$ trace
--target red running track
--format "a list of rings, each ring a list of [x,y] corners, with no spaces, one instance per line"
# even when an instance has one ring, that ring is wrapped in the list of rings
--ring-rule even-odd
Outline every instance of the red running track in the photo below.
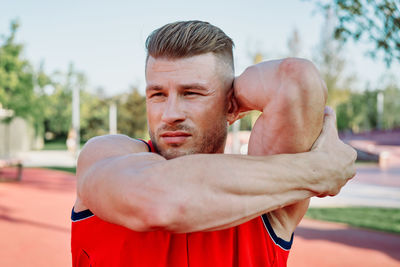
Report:
[[[25,168],[21,182],[0,183],[0,267],[29,266],[33,267],[54,266],[71,266],[70,251],[70,214],[75,195],[75,177],[71,174],[59,171],[41,169]],[[350,228],[345,225],[308,220],[304,220],[295,232],[294,245],[289,259],[288,266],[301,267],[308,266],[383,266],[387,267],[400,266],[400,235],[394,235],[372,231]]]

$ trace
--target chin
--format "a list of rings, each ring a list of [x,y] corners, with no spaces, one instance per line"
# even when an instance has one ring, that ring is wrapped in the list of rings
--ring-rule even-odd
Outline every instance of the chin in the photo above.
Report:
[[[192,154],[196,154],[191,151],[186,151],[178,149],[169,149],[165,151],[160,151],[160,153],[163,157],[167,159],[167,160],[172,159],[179,157],[188,155]]]

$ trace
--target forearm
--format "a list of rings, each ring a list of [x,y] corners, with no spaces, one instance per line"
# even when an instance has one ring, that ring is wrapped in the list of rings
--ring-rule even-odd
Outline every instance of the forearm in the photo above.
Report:
[[[103,201],[90,203],[90,199],[82,198],[86,205],[97,215],[108,221],[122,225],[135,230],[144,231],[162,229],[177,232],[188,232],[230,227],[269,211],[307,198],[314,195],[318,194],[321,172],[317,171],[321,165],[321,158],[315,152],[310,153],[279,155],[268,157],[261,157],[226,155],[221,154],[211,155],[200,154],[181,157],[167,161],[158,161],[140,170],[127,167],[135,165],[133,158],[127,157],[116,162],[112,162],[113,170],[119,169],[124,171],[115,172],[107,171],[107,164],[85,178],[86,182],[82,187],[84,191],[92,190],[103,197]],[[104,208],[109,203],[115,203],[107,209],[114,210],[125,216],[116,216],[103,212]]]
[[[321,169],[321,158],[313,153],[285,154],[267,157],[238,156],[230,155],[194,155],[175,159],[153,167],[152,172],[145,175],[153,179],[150,185],[159,185],[165,194],[156,205],[158,207],[166,205],[162,210],[167,211],[162,217],[167,218],[171,216],[167,221],[166,228],[171,231],[186,232],[206,230],[235,225],[267,212],[307,198],[317,194],[316,189],[322,189],[319,184],[324,173],[316,170]],[[159,177],[156,173],[164,173],[163,177]]]

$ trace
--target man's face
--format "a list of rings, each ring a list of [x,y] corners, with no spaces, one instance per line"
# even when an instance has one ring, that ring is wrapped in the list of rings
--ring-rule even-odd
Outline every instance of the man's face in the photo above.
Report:
[[[161,155],[168,159],[195,153],[222,153],[224,149],[227,131],[227,90],[224,85],[220,69],[217,57],[211,53],[180,59],[154,58],[150,56],[147,61],[146,76],[147,87],[146,94],[148,124],[151,138],[153,144]]]

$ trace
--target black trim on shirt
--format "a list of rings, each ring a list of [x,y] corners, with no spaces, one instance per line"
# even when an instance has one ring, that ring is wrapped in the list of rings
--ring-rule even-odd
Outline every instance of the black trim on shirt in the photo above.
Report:
[[[150,145],[145,141],[141,139],[135,139],[141,141],[147,145],[149,152],[152,152]]]
[[[261,216],[264,224],[270,236],[274,242],[274,243],[280,247],[285,250],[290,250],[291,247],[293,242],[293,233],[292,233],[290,241],[287,241],[277,236],[272,227],[268,219],[267,214],[264,214]]]
[[[81,220],[94,216],[94,215],[89,209],[78,212],[75,212],[73,207],[71,215],[71,219],[73,222]],[[145,141],[141,139],[135,139],[145,143],[148,148],[149,152],[151,152],[151,146]]]
[[[78,221],[94,216],[94,215],[89,209],[78,212],[75,212],[73,207],[71,215],[71,219],[73,222]]]

